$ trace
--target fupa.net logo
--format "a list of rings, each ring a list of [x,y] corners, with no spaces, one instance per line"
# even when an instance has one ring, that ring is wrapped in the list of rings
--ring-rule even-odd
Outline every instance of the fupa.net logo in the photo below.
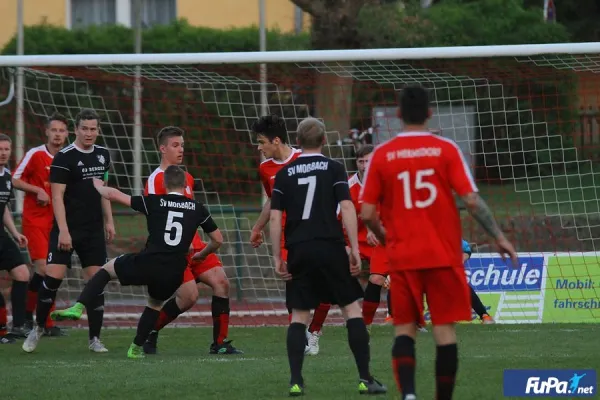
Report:
[[[511,397],[534,397],[538,396],[555,397],[595,397],[597,394],[597,379],[595,370],[504,370],[504,396]]]

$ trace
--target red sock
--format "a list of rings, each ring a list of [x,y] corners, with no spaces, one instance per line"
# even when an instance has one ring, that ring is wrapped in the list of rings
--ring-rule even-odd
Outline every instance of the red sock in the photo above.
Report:
[[[0,336],[3,336],[7,334],[7,313],[6,306],[0,306]]]
[[[228,313],[224,313],[219,316],[219,331],[217,339],[217,344],[223,344],[224,340],[228,337],[229,319],[229,315]]]
[[[159,317],[156,322],[155,327],[154,329],[157,331],[161,330],[163,328],[175,319],[176,319],[176,317],[172,317],[167,314],[164,310],[161,310],[159,316]]]
[[[291,324],[292,319],[292,315],[290,312],[288,315],[288,323]]]
[[[50,318],[50,314],[49,314],[46,320],[46,324],[45,327],[46,329],[50,329],[54,327],[54,321]],[[50,313],[56,309],[55,304],[54,302],[50,310]],[[37,293],[36,294],[37,296]]]
[[[371,325],[373,322],[374,317],[376,313],[379,303],[368,301],[363,301],[362,312],[365,325]]]
[[[38,293],[39,292],[35,291],[28,290],[27,295],[26,309],[26,313],[34,314],[37,304],[38,297]]]
[[[315,309],[312,321],[309,327],[309,332],[311,333],[321,331],[323,325],[326,318],[331,307],[331,304],[322,303]]]

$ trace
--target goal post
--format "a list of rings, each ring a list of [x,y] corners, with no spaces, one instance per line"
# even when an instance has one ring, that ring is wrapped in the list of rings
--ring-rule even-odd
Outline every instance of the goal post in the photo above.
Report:
[[[258,175],[260,156],[250,125],[262,114],[264,87],[269,110],[285,119],[289,134],[288,141],[294,145],[296,125],[307,116],[322,118],[329,132],[325,154],[343,163],[351,174],[355,169],[355,146],[363,142],[380,144],[402,129],[396,113],[397,92],[407,85],[420,84],[429,89],[434,113],[429,128],[435,133],[455,140],[469,161],[482,194],[519,250],[521,263],[514,269],[497,257],[486,235],[468,215],[463,216],[464,237],[476,251],[467,265],[466,277],[498,321],[508,323],[571,322],[597,322],[600,315],[600,208],[598,197],[600,141],[600,43],[556,44],[393,49],[183,54],[65,55],[1,56],[0,93],[8,92],[15,67],[23,67],[25,141],[26,149],[43,143],[43,118],[58,110],[72,120],[82,107],[94,108],[102,117],[99,144],[108,147],[114,160],[109,184],[132,194],[160,162],[154,135],[165,125],[178,125],[185,130],[185,166],[196,179],[195,197],[207,203],[226,240],[219,253],[231,285],[233,325],[267,325],[287,323],[283,283],[275,276],[267,245],[255,249],[249,243],[250,231],[261,209],[262,188]],[[144,303],[145,290],[112,283],[108,286],[105,325],[133,327]],[[108,248],[110,256],[141,249],[147,236],[143,217],[114,206],[118,237]],[[210,290],[203,287],[199,304],[177,320],[179,324],[210,324]],[[59,306],[73,302],[84,285],[80,268],[71,269],[58,295]],[[141,81],[141,140],[134,139],[136,80],[138,73]],[[15,105],[0,108],[4,132],[15,135],[14,120]],[[269,65],[268,81],[261,84],[260,63]],[[339,310],[333,308],[331,322],[341,322]],[[378,321],[385,315],[385,305],[382,301]]]

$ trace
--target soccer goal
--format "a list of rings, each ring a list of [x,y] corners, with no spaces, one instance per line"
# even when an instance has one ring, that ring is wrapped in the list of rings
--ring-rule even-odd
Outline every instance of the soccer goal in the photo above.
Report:
[[[429,88],[434,113],[429,125],[433,132],[456,141],[469,161],[483,197],[488,201],[501,225],[520,250],[520,264],[515,269],[498,258],[481,228],[464,212],[463,223],[465,239],[472,244],[475,254],[467,264],[466,276],[498,322],[513,323],[556,322],[597,322],[600,315],[600,217],[600,43],[441,48],[243,53],[61,56],[9,56],[0,58],[2,77],[0,93],[7,92],[16,67],[24,67],[24,90],[25,150],[44,142],[43,119],[56,110],[72,119],[82,107],[94,108],[102,116],[100,144],[110,148],[114,161],[109,184],[131,193],[141,186],[160,160],[154,138],[162,126],[177,125],[186,130],[185,166],[196,179],[196,197],[208,204],[227,241],[219,252],[231,284],[232,325],[285,324],[284,285],[274,274],[267,245],[254,249],[249,243],[250,230],[259,213],[263,197],[257,170],[261,159],[249,126],[265,109],[286,119],[290,143],[294,144],[296,124],[309,115],[321,118],[329,129],[326,154],[344,163],[350,174],[355,171],[354,154],[357,145],[381,143],[402,129],[396,113],[396,95],[405,85],[420,84]],[[144,291],[111,284],[108,289],[105,325],[133,326],[144,302]],[[144,219],[127,210],[114,207],[118,238],[108,247],[110,256],[142,248],[147,234]],[[198,306],[178,319],[177,323],[210,324],[210,290],[205,289]],[[73,302],[83,286],[80,268],[73,268],[59,293],[59,304]],[[4,131],[14,136],[15,102],[0,110]],[[141,134],[136,139],[134,89],[137,78],[141,84]],[[260,63],[267,64],[268,80],[260,82]],[[332,322],[340,321],[338,310],[331,309]]]

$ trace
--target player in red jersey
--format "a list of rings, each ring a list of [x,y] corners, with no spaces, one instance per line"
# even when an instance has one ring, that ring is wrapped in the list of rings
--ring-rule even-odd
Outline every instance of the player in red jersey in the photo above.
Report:
[[[218,256],[211,252],[204,260],[196,261],[191,259],[192,254],[199,252],[207,246],[201,239],[197,233],[192,243],[188,267],[185,273],[183,282],[176,295],[164,304],[155,328],[144,345],[145,354],[156,354],[158,332],[181,314],[195,305],[199,296],[200,284],[203,283],[211,287],[213,293],[211,305],[213,324],[213,342],[210,347],[210,354],[242,354],[240,350],[235,348],[228,339],[230,307],[229,298],[229,282]],[[161,156],[161,164],[149,177],[145,187],[144,195],[161,194],[167,194],[164,184],[164,170],[171,165],[181,165],[183,158],[184,147],[183,130],[176,127],[170,126],[162,129],[157,136],[157,142]],[[186,172],[187,185],[185,189],[185,196],[194,199],[194,178]],[[174,228],[178,221],[171,221]]]
[[[28,238],[28,251],[35,271],[28,285],[25,327],[29,330],[34,328],[33,315],[37,304],[38,290],[43,281],[45,274],[49,238],[53,223],[53,212],[49,179],[50,173],[50,166],[55,155],[64,147],[68,134],[66,117],[59,113],[54,113],[47,119],[45,133],[47,137],[46,144],[35,147],[28,151],[17,167],[13,176],[13,186],[17,189],[24,191],[25,195],[23,206],[22,223],[23,234]],[[63,333],[48,316],[46,323],[44,336],[61,336]]]
[[[436,395],[438,400],[451,399],[458,365],[455,322],[471,320],[471,300],[462,259],[461,240],[461,222],[453,192],[461,197],[470,213],[494,239],[501,255],[509,254],[516,267],[517,263],[516,251],[497,225],[489,208],[479,195],[468,166],[455,142],[427,132],[426,122],[432,116],[426,89],[419,87],[407,87],[402,91],[399,114],[404,124],[403,132],[376,148],[370,161],[361,195],[362,205],[361,213],[363,220],[386,248],[390,265],[395,341],[392,352],[396,379],[404,400],[415,400],[415,351],[416,323],[423,311],[423,296],[426,296],[433,326],[433,334],[437,345],[436,366]],[[382,222],[379,221],[378,206]]]
[[[258,150],[264,155],[265,159],[259,166],[259,174],[263,187],[268,198],[264,205],[260,215],[252,229],[250,241],[255,248],[260,246],[263,242],[262,232],[269,220],[271,207],[271,197],[275,176],[280,169],[297,159],[302,152],[287,145],[288,133],[284,120],[276,114],[261,117],[252,126],[253,133],[257,136]],[[315,309],[312,321],[307,330],[307,338],[306,355],[317,355],[319,351],[319,338],[322,334],[321,329],[331,307],[331,304],[321,304]],[[281,237],[281,255],[283,260],[287,261],[287,251],[284,247],[285,237]],[[285,213],[281,224],[285,225]]]

